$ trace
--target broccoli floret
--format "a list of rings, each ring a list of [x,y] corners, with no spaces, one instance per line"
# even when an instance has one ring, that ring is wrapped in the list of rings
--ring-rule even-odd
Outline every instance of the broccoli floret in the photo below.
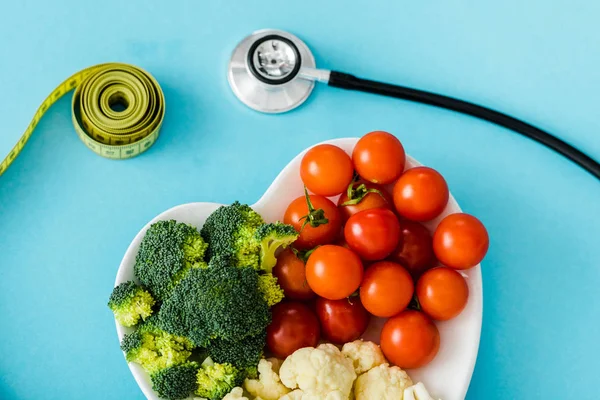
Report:
[[[259,243],[255,240],[254,235],[257,228],[264,223],[262,217],[246,204],[241,204],[237,201],[228,206],[221,206],[210,215],[205,222],[201,230],[201,235],[205,241],[210,245],[207,253],[210,260],[214,255],[229,254],[232,256],[232,261],[235,266],[249,266],[258,269],[259,265]]]
[[[255,379],[257,375],[257,366],[263,355],[264,348],[266,343],[266,331],[263,331],[258,334],[244,339],[241,341],[231,341],[220,339],[213,340],[207,348],[210,358],[216,362],[221,363],[229,363],[241,370],[247,378]]]
[[[284,297],[284,291],[278,283],[277,278],[271,273],[267,273],[258,276],[258,285],[259,289],[267,303],[269,307],[271,307],[276,304],[282,301]]]
[[[196,381],[197,385],[196,394],[201,397],[211,400],[220,400],[226,395],[235,387],[241,385],[244,378],[243,374],[236,368],[230,364],[224,363],[225,364],[215,363],[208,357],[197,372]]]
[[[140,319],[145,320],[152,315],[152,308],[155,304],[155,300],[150,293],[132,281],[128,281],[118,285],[113,289],[108,302],[108,306],[113,312],[115,317],[119,324],[126,327],[131,327],[138,324]]]
[[[168,296],[172,289],[187,273],[190,269],[206,267],[204,259],[205,253],[208,246],[201,237],[197,229],[188,224],[176,222],[174,219],[167,221],[158,221],[150,226],[141,242],[134,267],[134,273],[143,285],[147,287],[154,297],[158,300],[163,300]]]
[[[153,390],[162,398],[169,400],[175,400],[186,399],[197,390],[197,373],[199,369],[198,363],[194,362],[188,362],[183,364],[168,367],[157,372],[151,376],[151,381],[153,386]]]
[[[125,353],[125,357],[128,362],[134,362],[139,364],[151,375],[167,367],[174,365],[181,364],[187,361],[194,346],[187,338],[170,334],[159,328],[157,325],[156,314],[140,325],[138,329],[131,333],[125,335],[121,343],[121,349]]]
[[[292,243],[298,238],[299,234],[293,226],[279,222],[261,225],[257,230],[254,237],[260,244],[260,268],[270,273],[277,262],[275,254],[277,249],[286,247]]]
[[[206,347],[210,340],[217,338],[235,341],[241,340],[265,330],[271,319],[268,305],[258,288],[258,273],[250,267],[232,268],[230,255],[213,256],[207,268],[193,269],[186,276],[174,289],[171,295],[162,305],[158,315],[162,328],[173,334],[187,337],[198,347]]]

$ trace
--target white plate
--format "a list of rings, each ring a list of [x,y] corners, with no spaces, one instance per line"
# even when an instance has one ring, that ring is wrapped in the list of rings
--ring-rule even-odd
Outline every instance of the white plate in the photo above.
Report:
[[[462,313],[452,320],[437,324],[441,335],[441,342],[439,352],[434,360],[423,368],[407,371],[415,383],[422,380],[433,397],[445,400],[463,400],[466,395],[476,361],[479,345],[483,303],[480,265],[463,272],[468,284],[470,292],[468,303]],[[287,205],[297,197],[303,195],[303,185],[298,172],[302,156],[308,148],[292,160],[281,172],[258,202],[251,206],[268,222],[282,219]],[[133,268],[139,245],[148,227],[156,221],[172,219],[188,223],[200,228],[208,216],[222,204],[199,202],[177,206],[162,213],[149,222],[135,237],[126,252],[118,270],[115,286],[125,281],[134,279]],[[153,400],[160,399],[154,392],[148,374],[137,364],[129,362],[129,367],[136,381],[147,398]],[[443,217],[449,214],[461,211],[451,194],[448,205],[443,213],[437,219],[426,224],[432,232]],[[339,146],[350,154],[358,138],[345,138],[323,142]],[[378,333],[383,320],[375,319],[363,337],[378,342]],[[115,321],[119,340],[133,329],[122,327]],[[420,165],[415,159],[407,157],[407,169]]]

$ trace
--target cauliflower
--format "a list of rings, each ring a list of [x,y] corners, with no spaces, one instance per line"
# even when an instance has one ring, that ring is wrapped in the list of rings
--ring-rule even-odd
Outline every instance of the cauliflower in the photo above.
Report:
[[[404,400],[435,400],[429,393],[422,382],[421,382],[409,387],[404,390]]]
[[[280,360],[274,359],[261,359],[258,365],[259,378],[258,380],[248,379],[245,380],[244,387],[249,394],[256,397],[259,396],[264,400],[279,400],[281,396],[283,396],[290,392],[290,390],[282,384],[278,375],[280,364]]]
[[[360,375],[375,367],[387,362],[380,348],[380,346],[373,342],[359,339],[345,344],[342,349],[342,354],[353,362],[354,369],[356,374]]]
[[[304,394],[303,390],[297,389],[281,397],[279,400],[304,400],[303,396]]]
[[[298,350],[286,358],[281,367],[280,372],[281,382],[290,389],[300,388],[304,393],[302,400],[316,399],[325,400],[347,400],[350,396],[356,375],[351,361],[342,355],[339,349],[331,344],[321,344],[317,348],[307,347]]]
[[[373,399],[384,400],[403,400],[404,390],[414,384],[406,372],[396,366],[391,367],[386,363],[371,369],[367,372],[358,377],[355,383],[355,396],[356,400],[369,400]]]
[[[243,389],[240,387],[235,387],[235,388],[231,390],[231,392],[224,397],[223,400],[249,400],[248,398],[244,396]]]
[[[328,393],[324,398],[319,394],[315,394],[307,393],[299,389],[297,389],[282,397],[278,400],[348,400],[345,398],[343,398],[341,394],[337,391]]]

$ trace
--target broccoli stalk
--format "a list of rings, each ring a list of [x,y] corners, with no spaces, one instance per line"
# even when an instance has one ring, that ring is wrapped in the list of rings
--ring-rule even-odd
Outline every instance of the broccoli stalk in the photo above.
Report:
[[[206,267],[204,259],[207,246],[197,229],[188,224],[177,222],[173,220],[159,221],[151,225],[146,232],[141,242],[134,266],[134,273],[139,280],[152,294],[158,300],[164,300],[170,293],[175,285],[184,278],[191,269]]]
[[[216,363],[215,364],[210,357],[203,362],[201,368],[197,371],[196,381],[197,385],[196,394],[201,397],[211,400],[220,400],[230,392],[235,387],[241,385],[244,378],[243,374],[236,368],[230,364],[226,363],[222,364]]]
[[[270,273],[277,262],[275,254],[279,248],[284,248],[291,244],[298,238],[299,234],[293,226],[278,222],[262,225],[256,230],[255,237],[260,244],[260,268]]]
[[[127,281],[116,286],[109,297],[108,306],[112,311],[118,323],[126,327],[131,327],[137,325],[140,320],[145,320],[152,315],[155,301],[151,294],[143,288],[139,286],[132,281]]]
[[[199,369],[198,363],[194,362],[187,362],[183,364],[171,366],[154,373],[151,377],[151,381],[153,386],[153,390],[157,392],[160,397],[167,400],[179,400],[187,398],[197,390],[197,373]]]

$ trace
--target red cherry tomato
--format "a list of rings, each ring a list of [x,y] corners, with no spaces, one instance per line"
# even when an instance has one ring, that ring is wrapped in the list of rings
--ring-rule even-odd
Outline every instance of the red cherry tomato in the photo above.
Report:
[[[377,183],[383,185],[393,183],[403,172],[405,165],[406,157],[404,148],[401,143],[396,137],[389,133],[381,131],[374,131],[363,136],[356,144],[352,154],[352,159],[355,169],[362,178],[373,183]]]
[[[414,283],[408,271],[399,264],[387,261],[382,261],[373,264],[365,271],[364,278],[360,287],[360,295],[363,306],[373,315],[381,317],[390,317],[399,313],[407,307],[413,297],[414,289]]]
[[[324,245],[315,249],[309,257],[306,266],[306,278],[311,288],[317,295],[330,300],[337,300],[345,298],[349,296],[356,291],[362,280],[364,272],[362,263],[359,257],[353,252],[347,248],[335,245]]]
[[[439,351],[440,339],[439,331],[434,323],[424,314],[420,312],[412,310],[407,310],[387,320],[382,329],[380,337],[380,345],[385,357],[392,363],[403,369],[410,369],[423,367],[433,360]]]
[[[447,216],[440,222],[433,235],[433,246],[434,252],[439,261],[445,265],[457,269],[467,269],[473,267],[481,262],[487,253],[489,246],[489,237],[486,228],[476,217],[463,213],[455,213]]]
[[[304,250],[308,250],[320,245],[332,243],[337,239],[340,233],[342,224],[340,212],[334,203],[325,197],[317,195],[309,195],[310,206],[307,202],[306,196],[299,197],[290,203],[284,215],[283,222],[292,225],[300,234],[294,245],[297,249]]]
[[[305,186],[311,191],[316,194],[328,197],[338,195],[345,191],[352,180],[354,171],[350,156],[343,150],[336,146],[328,144],[322,144],[313,147],[306,152],[301,161],[300,172],[301,178]]]
[[[413,277],[416,278],[424,271],[432,267],[435,262],[435,257],[433,251],[432,236],[428,230],[420,223],[407,220],[401,220],[400,223],[401,230],[399,243],[397,247],[390,256],[390,259],[398,263],[407,268]]]
[[[442,267],[437,267],[425,272],[418,281],[416,288],[417,297],[422,310],[433,319],[442,321],[451,319],[460,314],[467,304],[469,292],[467,283],[461,274],[453,269]]]
[[[356,252],[360,257],[366,260],[380,260],[390,255],[397,246],[399,241],[400,231],[400,227],[399,222],[395,214],[390,210],[378,208],[366,210],[356,213],[349,218],[344,229],[344,237],[350,248]]]
[[[428,221],[438,216],[445,208],[449,198],[449,192],[447,184],[443,176],[433,169],[428,167],[416,167],[405,171],[395,184],[393,191],[393,199],[397,212],[402,216],[408,219],[416,221]]]
[[[268,349],[277,357],[282,359],[285,358],[300,348],[317,346],[320,336],[320,329],[318,319],[314,312],[307,306],[298,302],[283,302],[276,305],[272,308],[272,321],[266,330],[267,337],[266,342]]]
[[[350,297],[350,298],[338,300],[330,300],[322,298],[316,299],[316,311],[319,318],[322,334],[325,339],[333,343],[342,344],[353,341],[359,338],[366,330],[370,320],[370,316],[358,297]]]
[[[393,200],[390,194],[382,186],[368,182],[364,183],[358,182],[352,184],[352,188],[343,193],[338,200],[338,205],[344,222],[351,216],[361,211],[376,208],[385,208],[393,211]]]
[[[277,279],[279,284],[284,292],[285,298],[296,300],[308,300],[314,298],[315,294],[310,287],[306,279],[305,266],[305,262],[296,255],[290,248],[286,248],[277,256],[277,263],[272,272]]]

